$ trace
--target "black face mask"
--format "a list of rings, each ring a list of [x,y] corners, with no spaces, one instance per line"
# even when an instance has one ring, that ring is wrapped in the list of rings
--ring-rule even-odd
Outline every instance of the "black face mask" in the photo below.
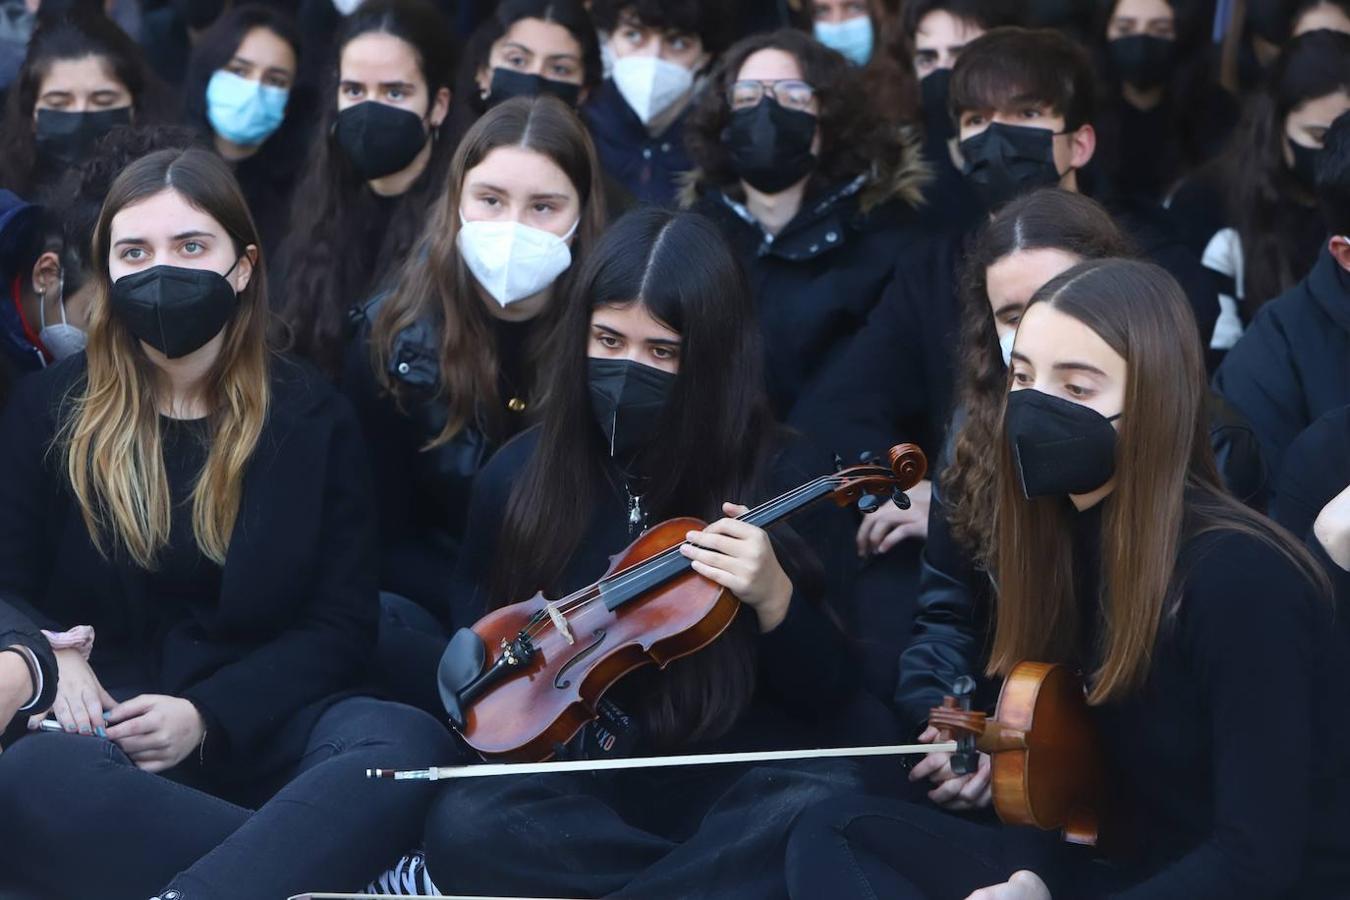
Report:
[[[593,414],[604,435],[611,457],[624,457],[647,446],[657,437],[676,378],[674,374],[628,360],[589,358],[588,363],[588,383]]]
[[[1011,200],[1042,187],[1058,185],[1061,177],[1054,160],[1053,141],[1055,134],[1050,129],[1010,125],[994,122],[982,132],[961,142],[960,149],[965,161],[964,174],[989,211],[994,211]]]
[[[485,104],[489,108],[510,99],[521,96],[532,97],[547,94],[557,97],[575,109],[579,102],[581,85],[543,78],[542,76],[522,73],[499,67],[492,69],[492,78]]]
[[[427,143],[428,133],[424,120],[415,113],[375,101],[364,101],[340,112],[334,126],[336,140],[361,178],[368,181],[398,172],[408,167]]]
[[[1111,424],[1119,415],[1108,418],[1087,407],[1031,389],[1013,391],[1009,396],[1006,414],[1006,432],[1018,470],[1024,495],[1030,498],[1090,493],[1106,484],[1115,473],[1116,430]]]
[[[754,188],[768,194],[777,193],[798,182],[815,168],[817,159],[810,149],[816,131],[817,117],[809,113],[785,108],[767,96],[754,107],[732,111],[730,123],[722,138],[730,153],[732,167],[741,179]]]
[[[238,263],[223,275],[210,270],[185,268],[162,265],[120,278],[112,284],[111,310],[138,339],[154,347],[170,359],[182,357],[202,347],[222,329],[234,314],[238,304],[236,291],[226,278]]]
[[[70,112],[47,109],[38,110],[35,131],[36,144],[41,156],[69,165],[74,165],[83,161],[98,140],[116,126],[131,124],[131,107],[84,112]]]
[[[1295,179],[1301,187],[1310,193],[1316,193],[1316,173],[1317,163],[1321,152],[1320,148],[1306,147],[1286,138],[1293,157],[1293,161],[1290,167]]]
[[[1143,89],[1153,88],[1164,83],[1170,78],[1175,67],[1175,41],[1148,35],[1133,35],[1111,40],[1108,44],[1108,53],[1112,70],[1121,81]]]
[[[949,107],[949,92],[952,70],[948,69],[938,69],[923,78],[920,82],[922,110],[927,135],[931,139],[946,141],[956,134]]]

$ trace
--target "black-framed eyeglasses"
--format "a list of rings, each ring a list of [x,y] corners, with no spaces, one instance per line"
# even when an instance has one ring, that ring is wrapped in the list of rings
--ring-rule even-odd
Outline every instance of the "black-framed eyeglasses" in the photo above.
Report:
[[[802,111],[809,111],[815,96],[815,89],[807,82],[796,79],[764,80],[745,80],[733,82],[728,91],[728,102],[732,110],[751,108],[758,105],[766,94],[775,99],[782,107]]]

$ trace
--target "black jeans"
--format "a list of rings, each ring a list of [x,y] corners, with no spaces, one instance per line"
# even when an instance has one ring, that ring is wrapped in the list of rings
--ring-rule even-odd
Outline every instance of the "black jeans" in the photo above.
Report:
[[[858,789],[857,768],[841,761],[817,761],[792,767],[719,767],[478,779],[448,784],[429,815],[426,842],[428,871],[442,893],[581,897],[620,896],[651,900],[735,897],[739,900],[764,900],[784,897],[783,862],[787,834],[799,812],[827,797]]]
[[[379,680],[378,687],[385,696],[424,710],[440,721],[446,721],[446,714],[438,690],[438,670],[440,661],[449,642],[449,636],[439,621],[428,611],[414,602],[399,595],[382,591],[380,617],[374,673]]]
[[[1026,868],[1041,876],[1057,900],[1099,895],[1120,886],[1112,870],[1094,861],[1087,850],[1062,844],[1055,833],[999,825],[992,815],[968,817],[947,813],[931,805],[860,796],[830,799],[801,815],[791,834],[786,855],[789,895],[795,900],[867,898],[873,900],[960,900],[979,888],[1003,882],[1014,872]]]
[[[108,898],[142,900],[172,886],[187,900],[276,900],[307,890],[357,891],[416,843],[433,792],[429,785],[367,780],[367,767],[422,767],[446,763],[455,751],[448,731],[422,712],[402,705],[357,696],[337,702],[320,717],[290,781],[255,812],[164,776],[142,772],[113,742],[89,736],[43,733],[24,737],[0,756],[0,897],[12,878],[42,898]]]

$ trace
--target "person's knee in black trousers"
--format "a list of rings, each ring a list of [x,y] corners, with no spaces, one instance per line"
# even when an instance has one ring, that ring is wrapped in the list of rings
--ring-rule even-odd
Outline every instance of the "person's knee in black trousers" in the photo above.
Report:
[[[445,628],[432,613],[411,600],[396,594],[382,592],[380,598],[380,618],[375,657],[374,674],[382,691],[394,700],[417,707],[440,720],[444,718],[444,710],[438,693],[437,673],[440,660],[449,639]]]

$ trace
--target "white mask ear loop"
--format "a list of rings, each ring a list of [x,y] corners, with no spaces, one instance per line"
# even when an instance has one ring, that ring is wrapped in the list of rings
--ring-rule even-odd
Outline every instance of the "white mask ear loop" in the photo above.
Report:
[[[67,317],[64,306],[64,272],[62,269],[58,276],[58,306],[61,316],[61,325],[68,325]],[[46,327],[45,320],[45,289],[39,292],[39,307],[40,327],[39,332]]]

